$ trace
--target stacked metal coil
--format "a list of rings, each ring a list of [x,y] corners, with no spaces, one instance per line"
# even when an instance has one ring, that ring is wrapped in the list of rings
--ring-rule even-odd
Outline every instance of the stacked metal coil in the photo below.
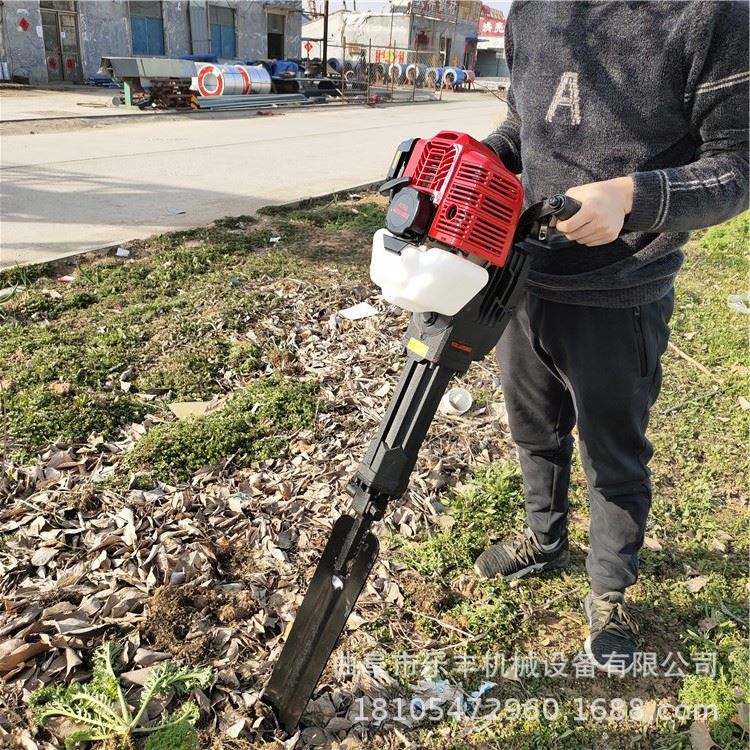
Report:
[[[261,66],[202,64],[198,64],[196,74],[191,88],[198,91],[201,96],[227,96],[253,94],[269,94],[271,90],[271,77],[267,70]]]
[[[401,83],[404,79],[406,70],[406,66],[402,64],[396,63],[392,63],[389,69],[389,79],[395,83]]]
[[[363,57],[354,57],[346,60],[344,70],[345,70],[344,77],[346,81],[353,81],[364,77],[367,63]]]
[[[466,72],[460,68],[452,67],[447,67],[443,73],[443,78],[446,85],[451,86],[457,86],[462,84],[466,79]]]
[[[408,84],[422,84],[425,79],[425,75],[427,70],[427,66],[421,63],[411,63],[406,68],[406,80]]]
[[[443,68],[439,67],[431,67],[427,69],[425,75],[426,85],[433,87],[437,87],[440,83],[442,79],[443,72]]]
[[[386,80],[388,72],[388,67],[386,63],[378,62],[370,65],[370,76],[371,80],[382,82]]]

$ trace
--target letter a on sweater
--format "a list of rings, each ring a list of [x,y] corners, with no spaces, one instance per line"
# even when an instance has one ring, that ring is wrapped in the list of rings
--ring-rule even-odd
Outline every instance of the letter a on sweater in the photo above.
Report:
[[[551,123],[559,107],[567,108],[569,112],[570,124],[577,125],[581,123],[580,110],[580,100],[578,84],[578,74],[568,71],[562,74],[556,91],[548,110],[546,117],[546,121]]]

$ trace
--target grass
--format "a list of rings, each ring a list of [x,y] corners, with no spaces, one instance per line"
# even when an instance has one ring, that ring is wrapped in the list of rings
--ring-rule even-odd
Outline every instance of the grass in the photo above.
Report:
[[[294,283],[318,303],[344,283],[365,284],[370,234],[382,224],[383,202],[369,199],[361,202],[307,203],[294,210],[270,208],[257,217],[233,217],[207,228],[161,236],[133,244],[128,261],[110,257],[83,263],[70,270],[77,279],[69,285],[57,281],[58,268],[43,267],[0,273],[0,288],[20,284],[26,288],[0,307],[0,374],[11,448],[26,459],[52,441],[77,442],[96,436],[115,439],[124,427],[151,414],[164,420],[138,441],[126,460],[127,468],[151,479],[184,480],[203,466],[230,459],[238,466],[279,453],[298,430],[310,427],[317,409],[317,383],[308,376],[283,331],[297,322],[271,284]],[[496,721],[469,723],[450,718],[409,731],[415,746],[437,750],[478,748],[623,750],[628,748],[689,749],[689,720],[597,721],[586,711],[595,700],[698,705],[714,702],[721,710],[709,729],[722,750],[738,750],[747,740],[733,719],[736,703],[749,700],[746,617],[749,485],[748,416],[740,398],[750,398],[747,319],[726,307],[726,295],[741,291],[746,281],[750,214],[705,232],[687,247],[672,323],[672,343],[710,369],[711,377],[670,351],[664,358],[664,388],[651,416],[654,497],[639,581],[628,593],[642,632],[642,649],[660,656],[681,653],[690,664],[683,675],[593,680],[571,674],[560,679],[541,672],[518,681],[495,675],[491,694],[503,707]],[[411,614],[390,610],[368,628],[394,667],[394,654],[430,640],[471,661],[469,670],[452,659],[442,675],[473,690],[485,679],[484,658],[534,653],[541,664],[562,652],[570,665],[586,633],[580,604],[587,587],[584,565],[588,515],[585,480],[576,459],[571,490],[573,565],[567,570],[518,583],[479,582],[470,574],[474,558],[490,541],[522,527],[524,517],[520,474],[512,462],[478,468],[470,482],[441,497],[451,524],[415,538],[391,535],[382,554],[413,579],[406,597]],[[224,407],[197,420],[176,421],[167,407],[171,400],[224,399]],[[515,704],[554,698],[560,707],[557,717],[514,715]],[[716,676],[696,676],[692,660],[716,652]],[[270,313],[279,317],[282,334],[260,328],[258,321]],[[500,394],[477,388],[474,401],[482,405],[501,399]],[[691,594],[687,574],[706,576],[705,585]],[[401,691],[409,696],[408,680],[401,680]]]
[[[478,475],[475,480],[465,492],[448,499],[447,511],[454,520],[454,525],[429,536],[424,540],[417,543],[406,543],[399,549],[399,556],[402,561],[424,575],[442,575],[452,570],[470,568],[477,555],[485,545],[488,532],[508,532],[519,524],[523,511],[523,504],[520,475],[515,465],[499,464]]]
[[[233,395],[222,409],[200,418],[158,425],[143,437],[128,456],[127,465],[135,471],[145,472],[165,481],[171,479],[186,480],[206,464],[214,464],[232,455],[235,465],[243,466],[250,460],[263,460],[277,455],[297,432],[312,425],[317,407],[316,384],[306,382],[263,379],[255,382]]]
[[[25,461],[52,442],[77,443],[94,436],[109,440],[117,438],[124,427],[150,413],[170,421],[169,400],[206,400],[225,396],[265,375],[277,375],[275,396],[266,386],[259,411],[245,424],[239,411],[255,396],[252,388],[232,400],[222,413],[195,424],[170,423],[159,426],[134,455],[132,468],[183,479],[205,464],[239,452],[250,460],[280,447],[270,436],[286,434],[309,422],[314,397],[305,384],[284,383],[284,376],[300,376],[300,368],[283,335],[257,335],[254,331],[256,320],[273,313],[294,329],[283,301],[269,285],[292,276],[308,289],[320,288],[321,264],[335,258],[336,272],[322,286],[334,289],[338,280],[363,280],[372,224],[382,222],[383,202],[347,204],[313,202],[296,212],[278,212],[270,217],[228,217],[207,228],[172,233],[133,243],[129,260],[108,257],[82,262],[69,269],[51,265],[1,272],[0,287],[21,285],[17,293],[0,307],[0,376],[10,447]],[[278,399],[288,399],[300,407],[282,415]],[[246,441],[223,433],[243,427]],[[65,272],[76,278],[69,285],[56,280]],[[336,227],[343,236],[332,241],[330,228]],[[156,449],[158,439],[173,447]],[[280,236],[282,242],[271,244],[269,238]],[[266,415],[264,403],[275,413]]]

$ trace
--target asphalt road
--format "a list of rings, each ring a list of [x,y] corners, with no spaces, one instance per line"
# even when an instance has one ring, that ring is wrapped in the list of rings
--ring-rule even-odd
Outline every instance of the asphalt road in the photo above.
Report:
[[[384,178],[397,143],[410,136],[430,136],[442,129],[457,129],[483,138],[504,115],[504,104],[489,95],[459,95],[449,102],[375,108],[359,107],[292,112],[276,117],[248,116],[244,113],[228,116],[116,118],[100,126],[3,135],[0,156],[0,267],[46,261],[166,231],[203,225],[223,216],[251,213],[262,205],[286,202],[349,188]]]

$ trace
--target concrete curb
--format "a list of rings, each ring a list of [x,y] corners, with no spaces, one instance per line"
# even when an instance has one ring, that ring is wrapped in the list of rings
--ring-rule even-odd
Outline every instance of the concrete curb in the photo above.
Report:
[[[0,120],[0,130],[16,125],[29,126],[38,123],[74,124],[79,121],[91,122],[124,120],[138,117],[138,121],[145,121],[146,117],[156,117],[173,120],[188,117],[218,116],[227,115],[223,119],[227,119],[231,116],[241,115],[247,117],[256,117],[256,111],[252,109],[238,109],[219,112],[207,110],[164,111],[148,110],[138,112],[134,111],[124,111],[118,114],[94,115],[70,115],[4,120]],[[436,100],[393,102],[381,102],[376,105],[357,104],[347,105],[360,107],[373,106],[380,108],[387,108],[405,106],[418,106],[430,104],[440,104],[449,103],[449,100]],[[317,111],[322,111],[343,105],[334,102],[323,104],[307,104],[303,106],[285,107],[281,105],[272,111],[282,111],[300,112],[312,110]]]
[[[104,256],[122,246],[126,246],[133,242],[145,241],[149,238],[134,238],[108,244],[58,257],[51,261],[45,261],[38,263],[21,263],[0,269],[0,277],[5,273],[21,268],[33,268],[39,266],[48,266],[53,269],[69,269],[78,265],[82,262]],[[263,214],[264,209],[273,209],[274,214],[281,212],[286,209],[291,210],[312,207],[352,193],[364,193],[376,191],[384,180],[370,182],[317,195],[309,196],[285,203],[269,204],[251,211],[248,215]],[[188,226],[166,231],[160,234],[170,234],[176,232],[182,232],[209,226],[215,222]]]
[[[294,209],[312,207],[320,203],[333,200],[351,193],[370,192],[377,190],[385,180],[365,183],[354,187],[337,190],[322,194],[303,198],[289,202],[277,204],[271,204],[261,207],[254,212],[263,214],[264,209],[273,209],[273,213],[286,209]]]

